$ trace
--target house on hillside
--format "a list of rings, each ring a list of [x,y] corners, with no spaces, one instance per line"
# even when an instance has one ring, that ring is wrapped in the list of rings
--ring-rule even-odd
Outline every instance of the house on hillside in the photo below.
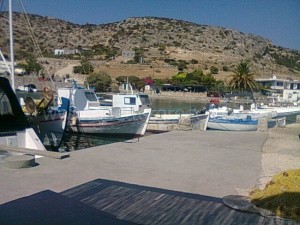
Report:
[[[127,50],[122,50],[122,56],[124,60],[130,60],[134,59],[135,55],[135,51]]]
[[[80,50],[76,49],[55,49],[54,51],[54,55],[58,55],[56,56],[63,55],[67,55],[80,53]]]

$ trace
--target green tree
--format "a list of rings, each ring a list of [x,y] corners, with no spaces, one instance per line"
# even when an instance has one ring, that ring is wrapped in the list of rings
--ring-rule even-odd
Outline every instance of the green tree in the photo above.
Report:
[[[234,74],[230,76],[233,78],[229,81],[229,87],[234,90],[237,90],[242,92],[251,91],[251,92],[257,89],[257,84],[254,78],[254,73],[251,71],[250,64],[249,62],[242,60],[233,71]]]
[[[139,80],[139,81],[135,83],[135,87],[138,91],[142,91],[140,90],[144,91],[145,87],[146,84],[145,84],[144,80]]]
[[[127,77],[125,76],[119,76],[114,79],[116,80],[118,85],[120,85],[126,82]]]
[[[91,63],[86,59],[82,59],[81,61],[81,65],[79,66],[75,66],[73,69],[75,74],[76,73],[85,74],[89,74],[93,72],[94,70],[94,69]]]
[[[178,62],[178,66],[177,67],[178,71],[184,71],[182,70],[187,69],[188,62],[187,62],[184,60],[179,60]]]
[[[139,89],[140,85],[141,85],[140,83],[141,79],[139,77],[135,76],[131,75],[133,76],[129,76],[128,79],[128,80],[131,85],[133,89]],[[143,81],[144,85],[145,85],[145,84]]]
[[[197,69],[192,72],[187,74],[186,79],[189,83],[192,81],[192,83],[197,84],[195,85],[199,84],[203,84],[204,78],[205,80],[205,75],[202,70],[198,69]]]
[[[211,73],[207,74],[206,74],[204,78],[203,83],[205,86],[207,90],[211,90],[214,89],[214,88],[217,84],[218,83],[215,78]]]
[[[219,70],[217,67],[213,66],[210,67],[210,72],[213,74],[218,74]]]
[[[30,54],[26,60],[26,63],[21,63],[17,65],[24,69],[26,74],[32,74],[34,73],[39,74],[39,73],[43,68],[41,64],[37,62],[37,59],[33,56],[31,55]]]
[[[97,73],[96,72],[91,74],[87,77],[87,81],[90,85],[95,87],[95,91],[98,92],[105,92],[109,90],[107,89],[111,86],[112,82],[111,78],[108,73],[101,71]]]
[[[172,82],[176,85],[183,84],[184,80],[185,81],[187,74],[186,72],[178,72],[177,74],[172,77]]]
[[[198,64],[198,60],[194,59],[193,59],[189,62],[192,64]]]
[[[158,78],[154,78],[156,79],[153,79],[155,87],[156,86],[162,86],[164,82],[164,81]]]

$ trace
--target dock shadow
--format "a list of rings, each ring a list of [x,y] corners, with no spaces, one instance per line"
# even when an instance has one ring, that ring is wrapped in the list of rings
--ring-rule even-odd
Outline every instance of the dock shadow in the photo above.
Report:
[[[190,193],[181,192],[115,181],[102,179],[97,179],[58,193],[48,190],[26,197],[15,200],[4,204],[0,206],[0,224],[105,224],[122,224],[126,225],[135,224],[198,224],[208,224],[212,225],[231,224],[298,224],[291,221],[287,221],[272,217],[266,217],[253,213],[238,211],[226,206],[221,198]]]
[[[101,211],[82,203],[50,190],[46,190],[41,192],[22,198],[0,205],[0,224],[12,225],[25,225],[23,224],[38,225],[68,224],[85,225],[134,225],[134,223],[116,219],[113,215]]]

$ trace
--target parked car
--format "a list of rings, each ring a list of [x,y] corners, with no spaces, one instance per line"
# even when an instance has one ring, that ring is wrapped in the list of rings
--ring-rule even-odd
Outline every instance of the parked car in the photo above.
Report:
[[[17,90],[21,91],[30,92],[37,92],[37,88],[36,85],[32,84],[27,84],[29,85],[23,85],[18,87]]]

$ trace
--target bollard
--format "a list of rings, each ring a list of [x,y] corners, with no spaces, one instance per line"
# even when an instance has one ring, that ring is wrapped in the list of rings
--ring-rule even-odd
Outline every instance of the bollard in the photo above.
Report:
[[[263,132],[264,132],[268,131],[268,119],[266,118],[259,118],[258,121],[258,126],[257,130]]]

